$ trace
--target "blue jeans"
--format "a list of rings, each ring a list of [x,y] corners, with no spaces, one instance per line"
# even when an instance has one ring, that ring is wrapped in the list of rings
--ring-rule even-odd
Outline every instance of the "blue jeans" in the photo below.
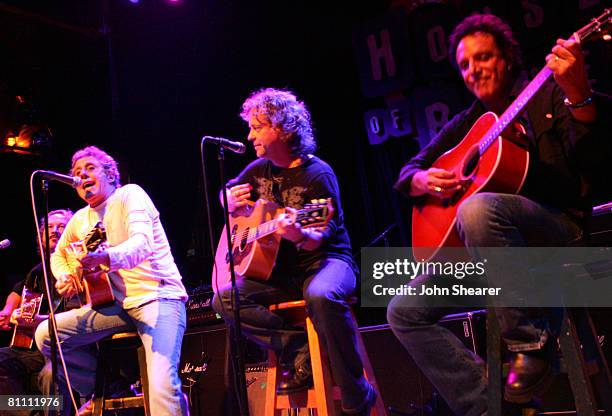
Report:
[[[481,360],[469,351],[450,331],[437,324],[443,316],[458,311],[450,308],[434,308],[426,306],[426,297],[397,296],[389,303],[387,318],[395,335],[409,352],[415,361],[457,415],[480,415],[486,410],[487,400],[484,367]],[[560,246],[570,244],[581,237],[581,228],[566,214],[518,195],[490,193],[480,193],[469,198],[460,205],[457,217],[457,230],[473,258],[479,258],[478,247]],[[549,322],[541,311],[524,308],[501,308],[497,312],[504,341],[513,352],[540,349],[549,337]],[[488,273],[494,273],[511,278],[513,273],[521,272],[509,267],[502,270],[488,269]],[[420,276],[410,284],[418,286],[428,283],[430,276]],[[526,264],[516,266],[528,268]]]
[[[241,327],[244,335],[265,348],[275,350],[280,357],[286,357],[299,350],[304,352],[306,341],[305,331],[289,326],[282,317],[270,311],[266,305],[303,298],[306,302],[308,313],[319,336],[328,353],[332,374],[341,391],[343,409],[348,412],[361,409],[366,403],[370,387],[363,375],[363,365],[356,347],[355,337],[357,329],[352,318],[347,299],[355,292],[356,280],[354,272],[347,262],[337,259],[326,259],[305,271],[304,276],[287,277],[285,281],[277,284],[241,278],[237,280],[240,297],[240,311]],[[213,308],[227,321],[233,321],[231,298],[231,286],[227,285],[219,289],[219,293],[214,297]]]
[[[61,313],[56,315],[57,328],[72,387],[83,396],[93,393],[97,360],[97,350],[92,344],[117,332],[137,330],[145,349],[148,373],[150,406],[152,415],[165,415],[170,416],[187,414],[187,404],[181,391],[181,383],[178,372],[182,340],[186,324],[186,319],[184,303],[178,300],[159,299],[125,311],[120,305],[116,304],[94,310],[87,306]],[[39,349],[48,359],[50,352],[50,342],[46,320],[36,330],[36,341]],[[61,367],[58,371],[61,383],[65,381]]]

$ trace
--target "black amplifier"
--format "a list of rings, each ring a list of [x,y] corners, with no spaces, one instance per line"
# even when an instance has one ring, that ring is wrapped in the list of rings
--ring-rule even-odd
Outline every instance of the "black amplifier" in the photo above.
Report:
[[[214,293],[209,285],[200,286],[188,292],[189,298],[186,304],[187,328],[216,324],[221,323],[222,319],[219,315],[215,313],[212,307],[212,302]]]

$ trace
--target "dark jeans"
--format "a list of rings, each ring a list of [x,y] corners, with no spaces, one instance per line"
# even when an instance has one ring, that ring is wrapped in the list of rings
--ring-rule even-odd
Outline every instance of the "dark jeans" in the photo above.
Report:
[[[388,306],[387,318],[394,333],[442,396],[457,415],[480,415],[487,409],[486,384],[482,361],[469,352],[465,347],[451,332],[440,326],[438,322],[444,315],[455,313],[457,309],[428,307],[425,297],[396,296]],[[457,227],[460,235],[474,258],[479,258],[478,247],[563,246],[581,237],[581,229],[569,217],[555,209],[544,206],[521,196],[490,193],[481,193],[473,196],[462,203],[457,216]],[[548,338],[549,322],[540,311],[524,308],[499,308],[498,313],[502,334],[505,342],[512,351],[535,350],[541,348]],[[515,267],[486,271],[510,278],[515,273],[525,272],[529,264],[520,264]],[[416,286],[428,283],[429,276],[421,276],[410,284]]]
[[[0,394],[7,395],[36,394],[40,394],[38,390],[37,381],[38,374],[43,367],[45,362],[42,354],[36,350],[24,350],[15,348],[5,347],[0,349]],[[30,411],[4,411],[0,413],[8,415],[29,415]]]
[[[247,337],[265,348],[275,350],[280,357],[291,356],[292,352],[305,350],[306,338],[303,330],[292,327],[285,322],[284,318],[268,310],[267,305],[292,300],[302,299],[306,301],[308,313],[329,356],[332,374],[342,393],[342,408],[347,411],[359,409],[365,404],[370,387],[363,376],[363,368],[361,358],[356,349],[355,336],[357,329],[351,316],[347,300],[355,291],[356,279],[352,268],[345,261],[337,259],[326,259],[307,270],[303,279],[287,277],[285,282],[278,284],[245,279],[237,279],[240,296],[242,331]],[[231,301],[231,285],[220,288],[213,302],[214,309],[227,321],[233,320]]]

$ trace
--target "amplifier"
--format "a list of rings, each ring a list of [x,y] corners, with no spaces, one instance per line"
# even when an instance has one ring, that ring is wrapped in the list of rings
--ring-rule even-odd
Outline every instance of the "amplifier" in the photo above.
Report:
[[[206,285],[207,286],[201,286],[189,291],[189,298],[186,305],[187,328],[222,323],[222,319],[212,308],[212,300],[214,294],[210,286]]]
[[[486,360],[486,310],[477,310],[468,312],[447,315],[440,321],[440,325],[448,329],[452,332],[472,351],[481,357],[482,359]]]
[[[441,416],[450,416],[452,413],[434,389],[431,384],[414,362],[412,358],[392,332],[387,324],[360,328],[361,333],[368,356],[373,368],[385,408],[389,409],[391,414],[408,414],[418,416],[434,414]],[[471,312],[449,315],[442,320],[440,324],[454,333],[468,348],[486,359],[486,310],[480,310]]]

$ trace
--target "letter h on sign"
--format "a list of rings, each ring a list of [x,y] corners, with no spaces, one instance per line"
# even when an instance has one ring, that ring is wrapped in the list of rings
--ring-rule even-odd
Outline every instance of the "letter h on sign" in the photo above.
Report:
[[[354,43],[356,58],[360,74],[362,93],[368,97],[378,97],[410,87],[414,80],[414,69],[410,62],[409,38],[406,26],[406,16],[403,8],[392,8],[385,14],[378,18],[367,23],[361,29],[354,31]]]

